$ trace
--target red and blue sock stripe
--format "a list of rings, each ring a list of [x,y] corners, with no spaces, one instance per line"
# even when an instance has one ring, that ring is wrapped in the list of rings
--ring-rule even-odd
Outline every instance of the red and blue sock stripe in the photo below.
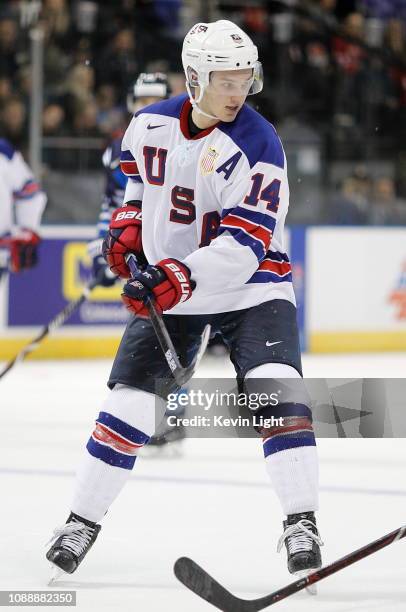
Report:
[[[310,446],[316,446],[316,442],[313,429],[311,411],[307,406],[300,404],[293,403],[291,404],[282,404],[272,410],[272,415],[277,418],[282,417],[283,421],[282,425],[262,428],[263,444],[264,454],[265,458],[278,452],[295,448]]]
[[[141,431],[116,417],[106,412],[100,412],[94,429],[86,447],[89,453],[93,456],[113,466],[131,470],[134,465],[139,450],[149,441],[150,437]]]

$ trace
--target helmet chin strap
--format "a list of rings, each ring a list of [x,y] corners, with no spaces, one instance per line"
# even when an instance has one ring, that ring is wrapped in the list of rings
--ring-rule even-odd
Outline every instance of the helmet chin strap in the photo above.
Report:
[[[193,109],[200,114],[205,116],[206,117],[220,121],[220,118],[216,116],[209,114],[204,111],[198,106],[196,102],[192,102]]]
[[[191,103],[194,110],[198,113],[207,117],[211,119],[216,119],[214,120],[220,121],[220,118],[218,117],[205,112],[198,105],[198,104],[201,100],[203,96],[204,90],[204,86],[201,86],[200,91],[199,97],[196,101],[192,94],[189,83],[187,81],[186,83],[186,87],[189,97]]]

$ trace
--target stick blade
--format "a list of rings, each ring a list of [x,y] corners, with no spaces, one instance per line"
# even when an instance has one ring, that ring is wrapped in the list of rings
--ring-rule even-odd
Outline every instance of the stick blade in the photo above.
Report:
[[[195,562],[191,559],[186,557],[181,557],[175,562],[174,569],[175,575],[182,584],[206,601],[224,612],[248,612],[255,609],[249,606],[250,602],[245,601],[238,598],[233,595],[223,587]]]
[[[199,348],[190,365],[186,368],[175,369],[173,372],[173,375],[177,383],[181,386],[185,384],[193,377],[195,370],[198,366],[205,352],[208,343],[210,338],[211,327],[208,323],[204,329],[201,336],[201,340]]]
[[[192,362],[191,366],[193,370],[197,368],[206,350],[210,337],[211,329],[211,325],[207,324],[202,332],[200,346]]]

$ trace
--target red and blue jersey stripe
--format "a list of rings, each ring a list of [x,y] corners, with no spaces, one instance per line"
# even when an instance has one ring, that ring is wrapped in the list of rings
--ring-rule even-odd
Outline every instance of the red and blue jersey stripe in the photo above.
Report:
[[[249,246],[253,251],[260,263],[263,260],[268,250],[272,237],[276,222],[274,218],[264,213],[247,209],[241,206],[238,206],[232,209],[227,209],[223,210],[222,217],[219,228],[218,235],[227,232],[233,236],[236,241],[244,246]]]
[[[24,184],[21,189],[13,192],[14,198],[19,200],[32,198],[34,195],[40,191],[40,186],[38,182],[32,179],[28,179]]]
[[[121,151],[120,164],[121,171],[128,177],[137,182],[142,182],[139,172],[137,164],[134,157],[129,150]]]
[[[271,282],[275,283],[288,282],[292,282],[292,272],[288,254],[269,250],[264,258],[261,262],[257,270],[251,278],[246,282],[251,283],[266,283]]]

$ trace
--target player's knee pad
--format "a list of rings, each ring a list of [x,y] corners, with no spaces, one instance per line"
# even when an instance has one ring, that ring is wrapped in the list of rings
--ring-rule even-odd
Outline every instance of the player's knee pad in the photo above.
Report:
[[[161,400],[152,394],[123,385],[116,385],[114,389],[110,392],[96,421],[95,426],[87,445],[88,452],[95,457],[113,466],[125,469],[132,469],[139,451],[149,440],[163,416],[164,407]]]
[[[122,384],[116,384],[112,391],[108,394],[102,409],[132,426],[144,432],[149,436],[152,436],[163,417],[166,407],[164,400],[155,394]]]

